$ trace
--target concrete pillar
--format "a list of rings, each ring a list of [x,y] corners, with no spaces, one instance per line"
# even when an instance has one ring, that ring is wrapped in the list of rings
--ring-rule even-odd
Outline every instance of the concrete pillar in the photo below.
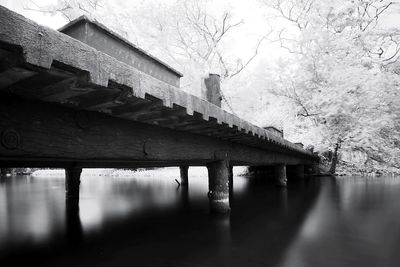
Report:
[[[189,166],[180,166],[180,174],[181,186],[188,186],[188,172]]]
[[[65,171],[65,181],[66,197],[69,198],[75,198],[79,199],[80,176],[82,171],[82,169],[80,168],[66,168]]]
[[[286,187],[287,185],[286,169],[286,165],[284,164],[280,164],[275,166],[275,180],[277,185],[280,186]]]
[[[221,102],[222,98],[220,88],[220,76],[217,74],[209,74],[209,77],[204,79],[204,83],[205,87],[203,90],[203,97],[209,102],[214,104],[219,107],[221,107]]]
[[[230,211],[229,194],[229,164],[227,160],[222,160],[207,164],[208,173],[209,177],[209,190],[208,195],[210,203],[210,208],[211,212],[218,213],[227,213]]]
[[[232,205],[233,195],[233,166],[229,166],[228,172],[229,194],[229,200],[230,206]]]
[[[296,165],[295,168],[295,174],[298,179],[304,179],[305,173],[304,169],[304,165]]]

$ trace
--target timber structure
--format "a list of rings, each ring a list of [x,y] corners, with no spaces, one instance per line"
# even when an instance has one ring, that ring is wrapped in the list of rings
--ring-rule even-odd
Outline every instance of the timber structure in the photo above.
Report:
[[[79,192],[79,178],[81,168],[89,167],[114,168],[179,166],[186,185],[188,166],[208,166],[209,172],[211,209],[217,211],[229,210],[228,191],[227,186],[232,166],[278,166],[280,175],[284,175],[284,165],[303,165],[310,166],[319,161],[317,156],[265,129],[256,126],[221,109],[218,105],[196,97],[179,89],[180,73],[131,44],[102,25],[83,18],[66,26],[60,32],[39,25],[18,14],[0,6],[0,167],[61,167],[67,170],[67,196]]]

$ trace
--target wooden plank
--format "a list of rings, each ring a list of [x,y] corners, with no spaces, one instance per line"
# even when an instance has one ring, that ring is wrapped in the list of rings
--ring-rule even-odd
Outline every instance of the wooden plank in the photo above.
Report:
[[[153,112],[157,112],[163,109],[165,107],[162,105],[162,101],[158,100],[153,100],[155,101],[149,101],[142,103],[138,105],[130,111],[129,112],[125,112],[121,114],[116,114],[112,111],[114,115],[118,116],[119,117],[128,119],[133,120],[139,120],[140,117],[145,116]]]
[[[9,87],[19,82],[29,78],[35,75],[37,73],[32,71],[31,71],[21,68],[15,67],[7,69],[1,72],[0,73],[0,90],[4,91],[5,89],[9,89]]]
[[[139,121],[151,123],[155,123],[159,125],[166,121],[170,123],[165,123],[165,127],[172,128],[173,128],[174,122],[174,121],[178,121],[180,117],[186,116],[186,109],[180,108],[179,108],[175,106],[171,109],[167,109],[167,108],[156,111],[151,112],[140,116],[136,119]]]
[[[15,51],[8,51],[0,48],[0,90],[6,89],[8,87],[18,82],[26,79],[36,74],[36,72],[19,67],[22,64],[23,60],[21,55]]]

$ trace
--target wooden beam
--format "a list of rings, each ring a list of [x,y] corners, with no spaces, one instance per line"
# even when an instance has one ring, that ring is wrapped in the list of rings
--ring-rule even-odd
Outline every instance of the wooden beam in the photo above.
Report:
[[[147,162],[156,166],[180,163],[181,166],[186,162],[190,165],[203,164],[217,159],[224,155],[229,154],[232,165],[257,165],[281,163],[296,164],[312,164],[315,159],[304,154],[292,152],[284,153],[278,153],[214,138],[121,119],[95,112],[85,112],[43,102],[23,99],[8,95],[0,95],[0,132],[1,136],[0,155],[0,161],[24,163],[25,159],[32,159],[42,163],[53,162],[90,164],[97,162],[104,164],[110,162],[120,166],[130,162]]]
[[[1,50],[0,63],[0,90],[3,90],[14,84],[18,82],[29,78],[37,74],[36,72],[22,68],[23,60],[21,54],[16,51]]]

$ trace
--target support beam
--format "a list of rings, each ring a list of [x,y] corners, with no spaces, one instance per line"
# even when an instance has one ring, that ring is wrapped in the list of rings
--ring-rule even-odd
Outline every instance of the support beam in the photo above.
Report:
[[[189,166],[180,166],[180,173],[181,185],[184,186],[188,186],[188,172]]]
[[[226,160],[221,160],[207,164],[208,173],[209,177],[209,190],[208,195],[210,203],[210,211],[214,213],[227,213],[230,211],[229,194],[229,162]]]
[[[275,177],[276,185],[284,187],[288,186],[287,185],[286,169],[286,165],[284,164],[280,164],[275,166]]]
[[[208,162],[216,160],[216,154],[228,154],[232,165],[247,165],[278,164],[282,163],[294,165],[301,164],[311,164],[314,159],[303,154],[277,147],[265,141],[261,141],[256,145],[248,145],[245,140],[240,142],[224,141],[218,138],[169,129],[157,126],[116,118],[102,113],[85,111],[77,111],[73,109],[4,94],[0,94],[0,167],[35,167],[39,165],[55,167],[90,167],[96,165],[100,167],[136,167],[141,162],[147,162],[149,166],[166,166],[199,165],[203,166]]]
[[[82,170],[81,168],[77,168],[73,167],[71,168],[66,168],[65,171],[65,181],[66,197],[69,198],[74,198],[79,199],[80,179],[81,174]]]

